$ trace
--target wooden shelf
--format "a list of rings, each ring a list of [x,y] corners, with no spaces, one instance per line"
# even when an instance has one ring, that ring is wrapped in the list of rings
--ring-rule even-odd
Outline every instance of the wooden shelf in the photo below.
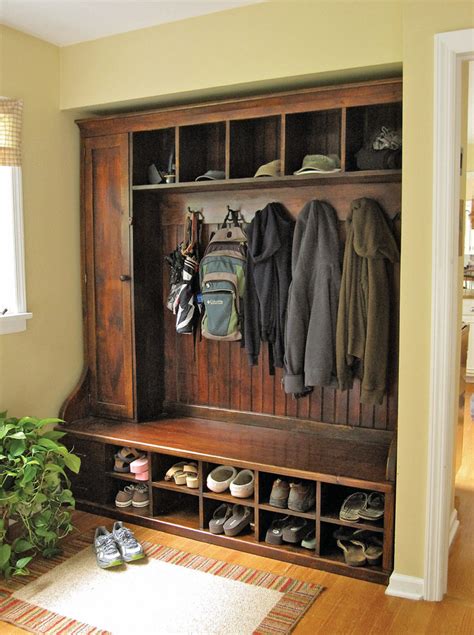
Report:
[[[262,510],[283,515],[293,516],[298,517],[315,520],[316,518],[316,512],[303,512],[295,511],[288,509],[284,509],[273,506],[267,503],[259,503],[259,509]]]
[[[338,514],[333,513],[329,514],[326,513],[320,517],[321,522],[324,522],[337,525],[349,527],[353,527],[355,529],[363,529],[375,532],[382,533],[384,532],[384,529],[380,522],[362,521],[354,522],[345,521],[340,519],[339,518]]]
[[[163,480],[158,481],[152,481],[152,487],[159,489],[169,490],[185,494],[190,494],[195,496],[199,496],[199,489],[192,489],[184,485],[177,485],[176,483]]]
[[[132,482],[137,483],[143,483],[147,485],[148,481],[141,481],[136,479],[134,474],[130,473],[121,473],[113,471],[107,471],[109,472],[105,472],[105,475],[112,478],[119,480],[123,480]]]
[[[401,170],[375,170],[373,171],[353,171],[298,175],[292,175],[276,177],[242,178],[167,184],[153,184],[135,185],[131,188],[135,191],[184,191],[191,192],[225,190],[258,189],[265,189],[269,187],[281,188],[286,187],[298,187],[304,185],[351,184],[360,183],[401,182]]]
[[[240,504],[244,506],[253,507],[255,506],[254,497],[245,498],[241,498],[235,497],[230,494],[222,493],[221,494],[208,491],[203,492],[203,497],[207,499],[211,499],[229,503],[230,504]]]

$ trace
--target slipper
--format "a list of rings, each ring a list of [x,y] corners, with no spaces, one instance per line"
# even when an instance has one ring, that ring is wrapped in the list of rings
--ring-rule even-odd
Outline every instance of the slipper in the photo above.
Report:
[[[367,563],[366,557],[364,554],[364,548],[359,544],[355,544],[351,541],[347,541],[342,539],[338,539],[337,544],[343,551],[346,564],[353,566],[363,566]]]
[[[359,513],[359,517],[366,520],[376,520],[381,518],[384,514],[384,494],[373,492],[368,496],[365,506],[361,509]]]
[[[130,465],[134,460],[145,457],[142,453],[133,448],[123,447],[115,454],[114,471],[122,473],[126,473],[130,472]]]
[[[232,506],[224,503],[218,507],[214,510],[213,516],[209,523],[209,529],[211,533],[216,534],[220,534],[224,533],[224,525],[228,519],[232,516]]]
[[[198,473],[196,472],[185,472],[186,474],[186,484],[188,488],[193,489],[197,489],[199,488],[199,484]]]
[[[175,473],[176,472],[180,471],[184,471],[183,469],[186,464],[187,466],[187,461],[182,461],[175,464],[169,468],[164,477],[166,481],[172,480]]]
[[[176,471],[173,475],[173,478],[175,482],[175,484],[180,485],[185,485],[186,483],[187,473],[182,470],[178,470],[180,471]]]
[[[302,540],[303,537],[307,534],[308,530],[308,521],[303,518],[295,517],[283,528],[282,537],[284,541],[290,543],[296,543]]]
[[[354,533],[351,541],[354,545],[358,545],[362,547],[364,555],[367,559],[367,563],[372,566],[380,564],[383,553],[383,540],[378,536],[366,530],[359,530]]]
[[[130,472],[135,474],[147,471],[148,469],[148,459],[146,456],[133,460],[130,464]]]
[[[232,511],[232,515],[224,524],[224,533],[228,536],[235,536],[242,532],[242,530],[250,524],[253,516],[251,509],[240,505],[234,505]]]
[[[347,497],[343,502],[339,514],[339,519],[355,523],[360,517],[360,512],[366,504],[367,500],[367,494],[363,492],[355,492]]]
[[[316,546],[316,542],[315,529],[311,529],[302,540],[301,545],[304,548],[312,550],[315,550]]]
[[[286,526],[292,523],[292,518],[291,520],[289,516],[281,517],[274,519],[271,524],[266,533],[265,542],[269,543],[267,544],[281,545],[283,541],[283,531]]]

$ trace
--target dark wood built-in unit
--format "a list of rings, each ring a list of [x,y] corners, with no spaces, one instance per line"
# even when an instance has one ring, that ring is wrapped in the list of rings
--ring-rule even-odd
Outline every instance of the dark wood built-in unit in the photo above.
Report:
[[[360,404],[360,384],[345,392],[332,388],[316,388],[308,398],[295,399],[281,390],[282,369],[270,376],[267,347],[263,346],[258,366],[249,367],[245,350],[236,342],[196,341],[175,331],[175,317],[166,307],[169,271],[164,259],[184,237],[184,216],[187,209],[201,210],[204,217],[202,247],[224,217],[227,208],[240,209],[247,222],[269,202],[280,201],[295,219],[306,202],[317,199],[329,201],[339,215],[341,244],[345,237],[345,221],[354,198],[375,198],[391,219],[399,213],[401,202],[401,170],[357,170],[355,155],[382,126],[401,129],[401,80],[390,80],[319,88],[259,97],[117,115],[80,121],[82,156],[82,241],[85,368],[80,382],[61,410],[67,442],[83,457],[81,474],[72,481],[79,508],[242,550],[384,583],[392,570],[398,382],[398,265],[395,272],[388,393],[380,406]],[[346,496],[358,490],[385,493],[385,511],[383,521],[351,524],[356,528],[371,529],[383,538],[383,560],[380,567],[348,567],[333,537],[335,528],[350,524],[339,520],[339,507]],[[315,552],[300,547],[267,545],[264,540],[267,528],[278,514],[293,513],[269,505],[270,487],[277,476],[312,481],[316,489],[315,508],[301,514],[316,530]],[[125,445],[147,452],[150,469],[150,506],[145,509],[118,509],[114,504],[116,492],[133,477],[113,472],[113,453]],[[249,501],[207,491],[206,476],[219,463],[255,470],[256,492]],[[250,531],[234,538],[212,535],[207,528],[210,517],[220,502],[247,504],[255,513]],[[199,462],[200,487],[196,491],[164,480],[165,470],[182,457]],[[341,172],[295,175],[306,154],[337,154],[341,161]],[[148,167],[153,163],[162,171],[174,164],[174,183],[148,184]],[[281,176],[253,178],[260,165],[280,158]],[[216,181],[194,181],[208,170],[222,170],[226,178]]]

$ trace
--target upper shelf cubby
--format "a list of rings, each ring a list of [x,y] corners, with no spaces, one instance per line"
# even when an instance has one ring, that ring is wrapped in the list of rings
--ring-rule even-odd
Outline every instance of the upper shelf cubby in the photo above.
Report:
[[[254,177],[260,167],[273,161],[281,159],[281,116],[271,116],[230,122],[230,178],[245,178]]]
[[[256,189],[270,187],[290,187],[302,184],[362,182],[400,179],[401,148],[384,148],[382,139],[380,151],[373,146],[375,140],[384,136],[401,144],[402,102],[401,81],[395,79],[339,86],[323,87],[242,100],[232,100],[199,106],[192,105],[174,109],[166,108],[146,113],[130,113],[125,120],[111,117],[107,125],[112,133],[131,133],[132,163],[132,185],[135,190],[171,190],[202,191],[217,189]],[[308,171],[298,174],[307,155],[336,155],[340,161],[340,171]],[[94,119],[79,123],[88,136],[94,136],[100,132]],[[331,162],[318,157],[312,161],[314,168],[330,167]],[[260,167],[269,165],[259,176],[255,176]],[[209,179],[199,179],[210,172]]]
[[[402,119],[402,106],[401,102],[347,108],[346,121],[346,170],[368,170],[401,169],[401,148],[397,150],[387,148],[388,152],[382,149],[375,150],[373,146],[377,138],[384,137],[395,145],[397,141],[401,141]],[[384,145],[383,140],[377,146]]]
[[[158,178],[155,179],[149,172],[152,165],[163,174],[168,173],[174,169],[176,152],[175,143],[175,127],[162,129],[133,133],[133,184],[138,185],[153,184],[158,182]]]
[[[303,158],[307,155],[336,155],[341,159],[341,127],[342,109],[337,109],[329,110],[291,114],[286,116],[285,173],[291,175],[302,167]]]
[[[225,177],[226,122],[221,122],[207,124],[183,126],[179,128],[179,172],[178,179],[180,183],[192,182],[209,172],[223,172]]]

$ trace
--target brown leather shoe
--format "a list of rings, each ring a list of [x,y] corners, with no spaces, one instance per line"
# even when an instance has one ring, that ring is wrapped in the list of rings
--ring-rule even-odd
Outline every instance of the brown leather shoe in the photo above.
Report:
[[[308,482],[292,482],[290,485],[290,490],[288,498],[288,508],[294,511],[305,512],[315,507],[315,487],[314,483]]]

